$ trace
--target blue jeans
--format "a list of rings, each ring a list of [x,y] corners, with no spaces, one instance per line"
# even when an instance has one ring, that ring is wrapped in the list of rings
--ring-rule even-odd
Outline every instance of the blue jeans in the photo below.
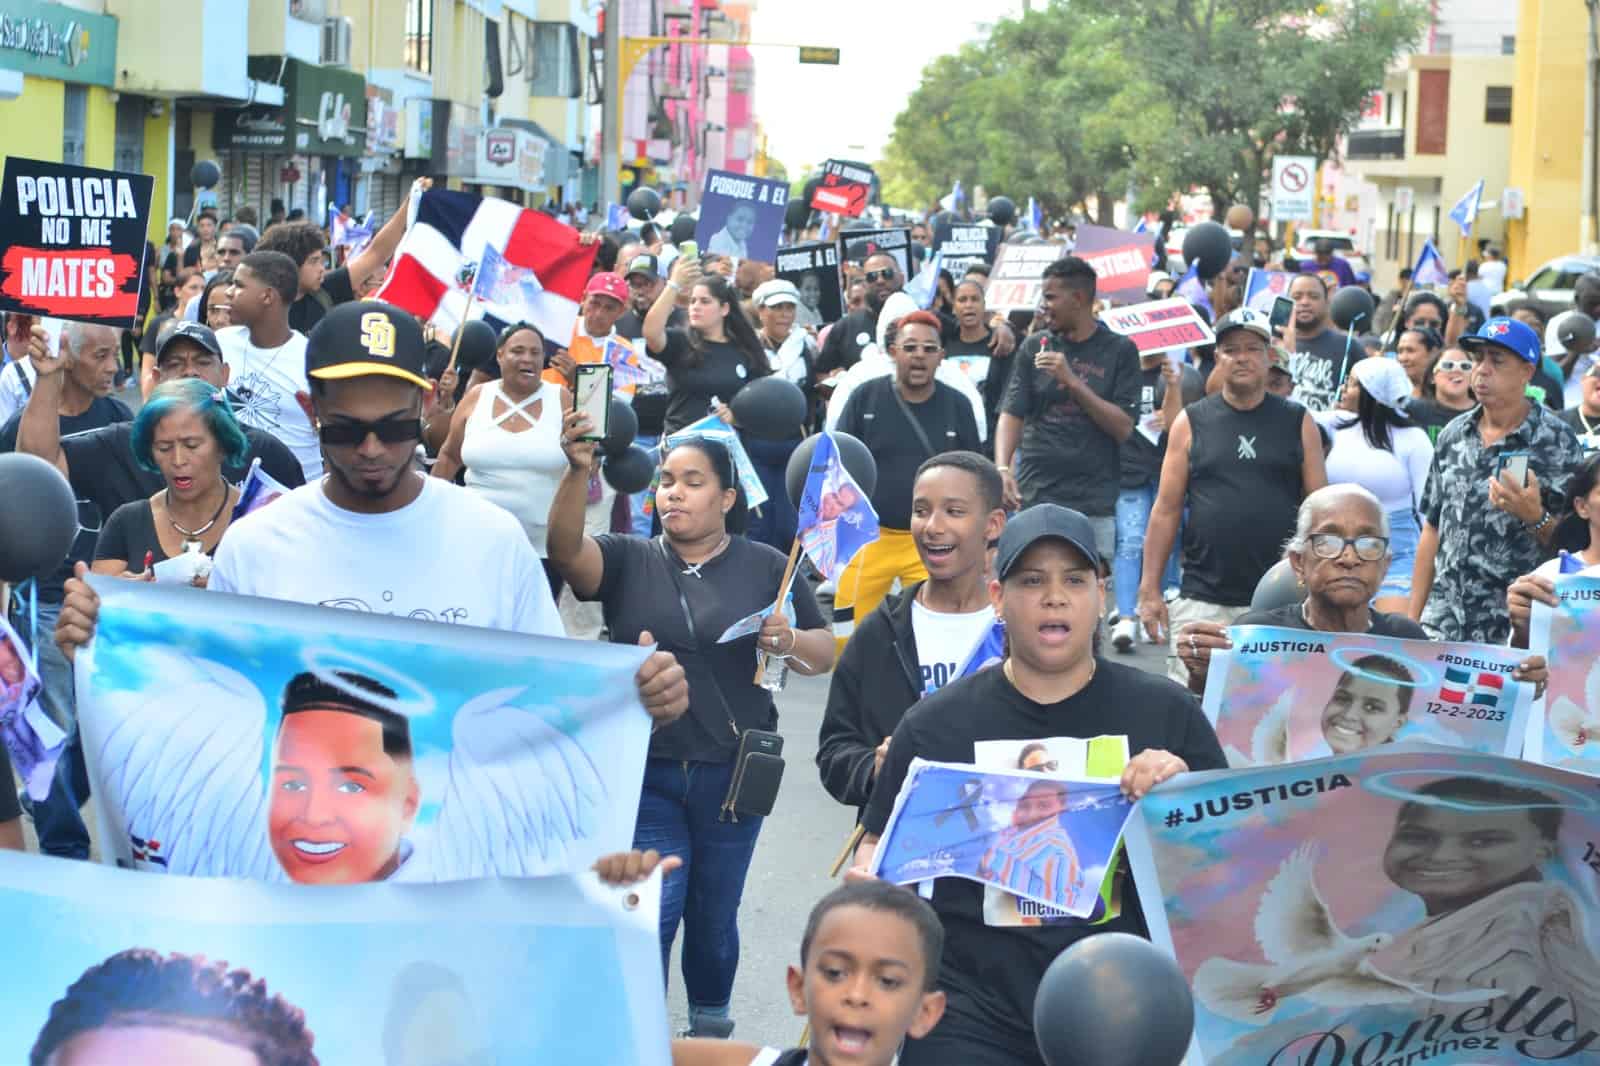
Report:
[[[1137,616],[1138,587],[1141,581],[1145,535],[1157,491],[1157,483],[1153,481],[1139,487],[1121,489],[1116,504],[1116,548],[1112,567],[1114,596],[1119,617],[1132,618]],[[1163,579],[1163,589],[1177,589],[1180,579],[1179,566],[1182,537],[1180,525]]]
[[[726,1018],[739,957],[737,911],[763,818],[747,816],[721,822],[719,814],[731,780],[734,763],[708,763],[649,758],[646,766],[633,847],[681,857],[684,865],[665,877],[660,910],[660,938],[664,975],[668,973],[671,948],[681,919],[684,929],[682,969],[693,1028],[697,1016]]]
[[[651,516],[644,514],[644,504],[651,494],[651,488],[647,488],[629,497],[629,513],[632,533],[638,536],[647,538],[651,536],[652,521]],[[633,442],[655,456],[660,440],[659,436],[638,435]]]
[[[90,836],[78,809],[90,793],[76,721],[73,671],[53,638],[61,604],[39,602],[37,610],[37,667],[42,685],[39,698],[44,711],[71,736],[58,766],[49,797],[40,803],[23,797],[22,805],[34,822],[42,853],[67,858],[88,859]],[[14,598],[11,623],[25,643],[30,641],[31,620]],[[12,787],[8,779],[3,787]]]

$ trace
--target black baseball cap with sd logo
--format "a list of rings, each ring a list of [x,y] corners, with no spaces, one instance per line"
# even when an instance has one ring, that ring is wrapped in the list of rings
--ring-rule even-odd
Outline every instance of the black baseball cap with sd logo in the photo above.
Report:
[[[424,389],[433,387],[426,376],[426,346],[421,327],[413,315],[391,304],[368,300],[345,303],[331,309],[311,331],[306,346],[306,372],[308,377],[326,381],[368,376],[386,376],[401,379]]]

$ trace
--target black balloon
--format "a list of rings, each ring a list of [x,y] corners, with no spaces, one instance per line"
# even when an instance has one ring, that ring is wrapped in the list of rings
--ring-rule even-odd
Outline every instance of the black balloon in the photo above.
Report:
[[[1016,218],[1016,206],[1010,198],[1003,196],[996,196],[989,199],[988,204],[988,216],[997,224],[1003,226],[1011,224]]]
[[[1373,317],[1376,307],[1371,293],[1361,287],[1352,285],[1339,288],[1330,301],[1330,314],[1333,321],[1341,330],[1359,332],[1372,330]]]
[[[1206,221],[1188,228],[1183,236],[1182,252],[1185,263],[1196,264],[1199,277],[1209,279],[1220,273],[1227,265],[1234,253],[1230,235],[1225,227],[1213,221]]]
[[[471,319],[460,327],[461,332],[457,353],[458,372],[461,368],[487,368],[495,362],[499,336],[491,325],[480,319]]]
[[[1302,602],[1307,590],[1301,585],[1287,559],[1280,559],[1262,577],[1255,588],[1250,606],[1251,611],[1272,610]]]
[[[654,474],[656,465],[654,454],[637,445],[629,445],[626,450],[614,455],[607,455],[602,462],[602,474],[607,483],[619,493],[630,495],[647,489]]]
[[[221,181],[221,173],[219,165],[213,160],[201,160],[192,165],[190,176],[192,185],[197,188],[208,189],[215,187]]]
[[[648,186],[639,186],[628,195],[626,205],[631,217],[643,221],[648,221],[660,210],[661,200],[659,193],[653,188]]]
[[[1593,319],[1583,312],[1574,310],[1562,317],[1557,326],[1557,336],[1563,348],[1569,352],[1575,350],[1585,353],[1596,339],[1596,325]]]
[[[613,456],[625,452],[632,444],[637,435],[638,423],[636,415],[630,403],[625,400],[613,398],[610,403],[608,418],[607,434],[599,444],[607,456]]]
[[[1046,970],[1036,993],[1033,1016],[1037,1043],[1048,1066],[1178,1066],[1186,1055],[1193,1029],[1194,1011],[1190,989],[1175,961],[1147,941],[1127,933],[1109,932],[1085,937],[1061,953]]]
[[[791,380],[773,375],[753,380],[737,392],[729,403],[739,428],[759,438],[774,440],[792,439],[800,435],[805,418],[807,405],[804,393]]]
[[[674,218],[669,228],[669,234],[672,244],[677,245],[693,240],[697,225],[697,219],[693,216],[686,213],[681,213]]]
[[[860,488],[869,496],[875,490],[877,475],[876,461],[863,442],[852,435],[838,431],[831,431],[833,437],[846,469]],[[803,493],[813,455],[822,434],[813,434],[799,444],[789,458],[785,473],[786,490],[792,502],[798,507]]]
[[[66,478],[49,462],[27,453],[0,453],[0,581],[15,583],[51,574],[67,556],[78,533],[78,513],[74,494]]]

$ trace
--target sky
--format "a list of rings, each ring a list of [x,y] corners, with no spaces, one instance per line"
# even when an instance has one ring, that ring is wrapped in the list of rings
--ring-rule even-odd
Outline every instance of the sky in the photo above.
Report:
[[[873,161],[881,156],[897,115],[920,82],[923,67],[935,57],[952,52],[977,35],[979,25],[1021,13],[1023,0],[791,0],[758,0],[752,19],[752,41],[841,48],[841,63],[838,67],[799,64],[797,50],[768,47],[752,48],[755,64],[755,113],[767,134],[769,154],[784,163],[792,177],[831,156]]]

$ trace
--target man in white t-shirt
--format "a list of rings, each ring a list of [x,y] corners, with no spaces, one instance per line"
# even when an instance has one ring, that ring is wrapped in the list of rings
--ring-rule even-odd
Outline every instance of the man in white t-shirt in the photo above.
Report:
[[[820,732],[817,760],[824,786],[840,803],[865,808],[891,736],[902,715],[919,699],[985,664],[981,649],[996,631],[989,592],[989,549],[1004,528],[1003,481],[993,462],[973,452],[955,451],[938,454],[922,464],[913,481],[910,525],[913,542],[929,579],[887,598],[856,628],[836,664]]]
[[[230,391],[239,399],[234,413],[242,423],[271,433],[292,451],[301,464],[307,482],[313,483],[324,473],[321,448],[301,397],[310,390],[306,377],[306,337],[289,326],[288,313],[298,291],[298,269],[290,256],[274,251],[257,251],[243,257],[227,290],[234,325],[216,332],[229,372]]]
[[[411,315],[389,304],[367,301],[335,306],[311,333],[302,370],[310,381],[304,411],[317,427],[327,464],[327,476],[293,491],[234,523],[218,548],[208,587],[216,591],[554,637],[564,634],[542,567],[518,521],[508,512],[451,483],[419,474],[413,461],[425,406],[433,386],[424,375],[426,353],[420,326]],[[657,722],[675,719],[688,707],[685,673],[670,653],[656,652],[639,669],[640,702]],[[99,601],[80,571],[68,584],[56,639],[69,657],[92,637]]]

